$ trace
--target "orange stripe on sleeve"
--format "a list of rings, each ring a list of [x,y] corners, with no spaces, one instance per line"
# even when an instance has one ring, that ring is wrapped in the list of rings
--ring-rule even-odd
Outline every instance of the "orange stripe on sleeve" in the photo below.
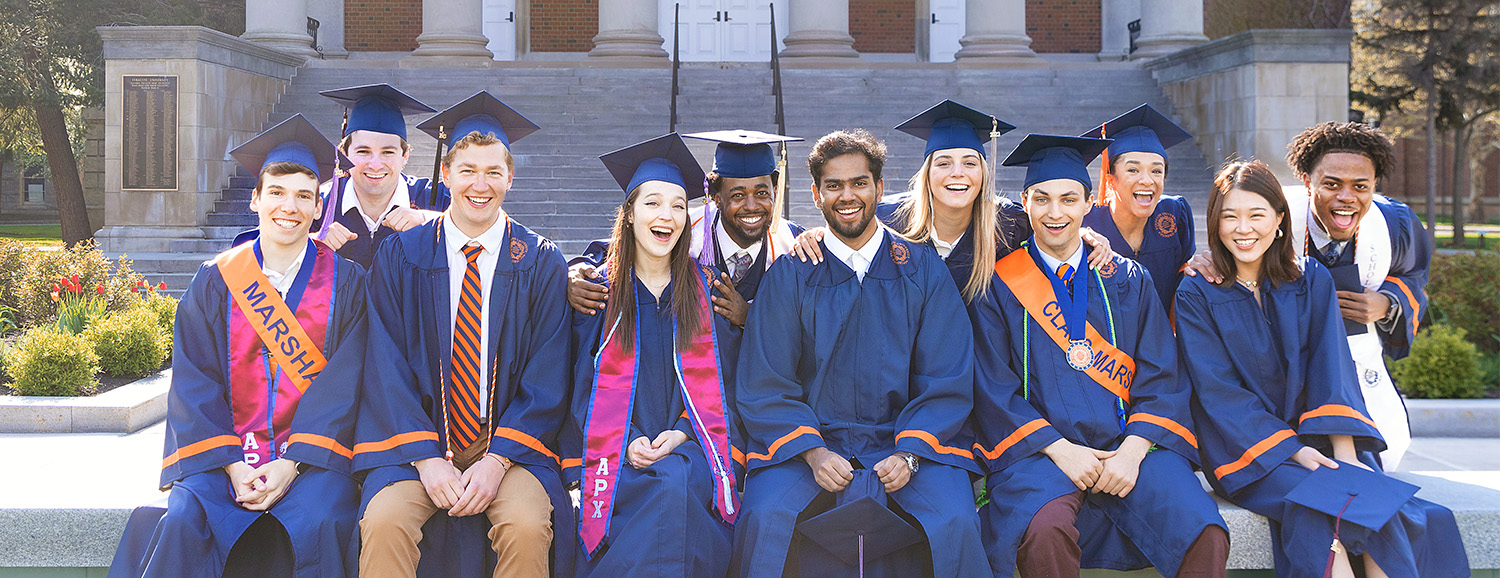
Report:
[[[228,446],[239,446],[241,439],[233,435],[220,435],[187,445],[180,448],[175,452],[163,459],[162,468],[166,469],[179,461],[210,450]]]
[[[985,450],[980,444],[975,444],[974,448],[987,459],[996,459],[1021,440],[1042,428],[1050,425],[1046,420],[1038,418],[1022,426],[1010,435],[997,444],[993,450]]]
[[[1398,286],[1407,298],[1413,312],[1409,317],[1413,334],[1417,331],[1419,320],[1421,315],[1419,304],[1413,293],[1404,281],[1397,277],[1389,276],[1385,280],[1393,283]]]
[[[307,433],[295,433],[290,436],[289,443],[303,443],[328,450],[347,459],[352,459],[354,453],[332,438],[320,435]]]
[[[560,464],[562,468],[581,467],[582,463],[582,458],[566,458],[561,460]]]
[[[745,454],[738,448],[731,445],[730,449],[732,459],[742,467],[746,466],[747,459]]]
[[[1296,435],[1292,430],[1288,429],[1276,432],[1247,449],[1239,459],[1232,463],[1222,465],[1214,470],[1215,477],[1221,479],[1238,471],[1247,466],[1260,456],[1282,441]]]
[[[354,454],[375,453],[389,450],[402,445],[419,441],[437,441],[438,437],[435,432],[425,431],[418,431],[399,434],[381,441],[357,443],[354,448]]]
[[[1198,444],[1196,438],[1192,432],[1177,422],[1171,419],[1146,413],[1133,413],[1127,422],[1135,422],[1139,421],[1159,426],[1181,437],[1185,440],[1194,448],[1198,448]]]
[[[1309,419],[1321,417],[1346,417],[1356,419],[1378,430],[1378,426],[1370,419],[1351,407],[1339,404],[1327,404],[1304,413],[1299,419],[1299,424]]]
[[[496,427],[494,436],[501,437],[519,443],[552,459],[561,465],[561,461],[559,457],[548,449],[538,439],[518,430],[512,428],[500,427]]]
[[[769,461],[783,445],[800,436],[809,434],[817,436],[821,439],[821,433],[816,429],[810,426],[800,426],[777,440],[769,446],[766,454],[751,453],[747,455],[747,459]]]
[[[944,454],[955,455],[969,459],[973,459],[973,452],[957,448],[942,445],[933,434],[920,430],[906,430],[901,432],[896,437],[897,442],[904,438],[913,438],[924,442],[933,448],[936,452]]]

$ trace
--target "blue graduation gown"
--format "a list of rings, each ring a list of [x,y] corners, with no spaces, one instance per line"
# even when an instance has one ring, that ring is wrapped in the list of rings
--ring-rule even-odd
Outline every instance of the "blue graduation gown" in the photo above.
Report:
[[[673,429],[686,433],[690,439],[674,449],[673,453],[643,470],[621,466],[607,539],[591,561],[582,547],[578,548],[578,576],[627,577],[724,576],[728,569],[733,531],[714,511],[713,473],[685,410],[678,379],[671,296],[675,281],[664,289],[660,301],[636,279],[638,339],[635,343],[636,383],[627,441],[643,436],[653,440],[662,432]],[[603,314],[588,315],[573,311],[574,371],[570,443],[565,456],[582,457],[585,426],[592,401],[595,378],[595,359],[606,328]],[[720,315],[714,314],[712,322],[719,354],[720,375],[726,403],[733,413],[734,371],[741,331]],[[727,418],[733,447],[744,447],[732,412]],[[577,467],[568,470],[570,482],[579,480]]]
[[[300,578],[354,576],[357,570],[356,515],[358,488],[351,476],[348,450],[353,444],[357,400],[360,396],[366,336],[366,273],[361,267],[325,249],[308,253],[300,271],[310,272],[316,259],[337,259],[328,330],[321,351],[329,362],[299,400],[291,427],[292,439],[282,456],[306,467],[281,499],[266,512],[255,512],[239,507],[224,467],[245,457],[239,443],[222,439],[236,438],[229,384],[229,312],[235,305],[217,265],[211,260],[200,267],[177,309],[174,338],[172,386],[169,391],[165,456],[176,456],[161,473],[162,489],[170,488],[165,511],[147,506],[134,514],[111,566],[111,577],[144,576],[218,577],[224,572],[228,554],[252,524],[269,515],[284,528],[291,550],[266,539],[242,546],[250,557],[266,559],[280,572]],[[329,448],[304,441],[311,438],[297,434],[315,435]],[[151,536],[149,541],[132,537],[140,532]]]
[[[998,218],[1002,236],[996,240],[995,256],[997,260],[1008,254],[1032,235],[1029,218],[1021,204],[1007,198],[1001,197],[998,204]],[[967,285],[973,269],[974,235],[972,224],[964,234],[944,261],[957,287],[961,288]],[[904,231],[907,225],[906,215],[897,211],[913,193],[908,192],[885,196],[877,207],[877,218],[889,227],[899,232]]]
[[[378,491],[395,481],[420,479],[410,462],[443,456],[446,446],[440,377],[447,375],[451,354],[449,271],[441,218],[393,235],[377,252],[370,282],[371,326],[367,374],[379,376],[361,402],[354,470],[365,473],[360,513]],[[553,501],[553,573],[571,577],[574,545],[572,503],[563,489],[557,437],[567,413],[569,328],[565,295],[566,269],[562,255],[550,241],[510,220],[502,247],[508,248],[498,259],[489,298],[491,362],[484,375],[491,382],[491,416],[495,430],[488,450],[511,459],[537,477]],[[418,572],[423,576],[487,576],[494,560],[487,538],[488,521],[482,514],[455,520],[440,511],[424,527],[424,552]]]
[[[357,206],[335,217],[335,222],[341,224],[359,237],[347,242],[337,250],[340,255],[358,263],[368,269],[372,263],[377,249],[384,240],[396,231],[382,223],[372,233],[369,229]],[[439,184],[437,204],[432,203],[430,179],[399,174],[410,194],[410,208],[421,210],[445,211],[450,201],[449,193],[446,187]],[[351,180],[346,176],[340,180],[340,186],[344,188],[343,195],[355,194]],[[339,195],[328,194],[324,201],[329,203],[341,202]],[[336,211],[342,205],[332,205],[330,209]],[[320,226],[321,220],[314,226]]]
[[[1087,320],[1106,339],[1134,359],[1136,372],[1121,426],[1120,399],[1082,372],[1070,368],[1065,355],[1023,307],[1012,289],[997,274],[992,291],[969,305],[975,339],[977,457],[988,470],[989,503],[981,513],[990,562],[997,576],[1011,576],[1020,542],[1037,511],[1050,501],[1078,489],[1041,450],[1060,439],[1102,450],[1115,450],[1129,434],[1143,437],[1157,446],[1142,462],[1135,488],[1125,497],[1088,493],[1077,519],[1083,567],[1128,570],[1154,566],[1166,576],[1174,576],[1190,544],[1210,525],[1226,528],[1213,500],[1202,488],[1192,469],[1197,457],[1190,406],[1190,388],[1177,370],[1177,351],[1165,311],[1161,307],[1148,272],[1137,262],[1116,255],[1112,263],[1097,273],[1089,269]],[[1029,257],[1042,264],[1037,248],[1027,247]],[[1101,298],[1099,280],[1109,300]]]
[[[1096,206],[1085,216],[1084,225],[1105,236],[1117,254],[1137,261],[1149,272],[1166,311],[1172,312],[1172,301],[1182,277],[1182,267],[1195,253],[1195,233],[1191,207],[1182,196],[1162,195],[1147,222],[1140,248],[1134,250],[1125,239],[1115,223],[1108,206]]]
[[[1383,212],[1391,241],[1391,262],[1388,274],[1378,291],[1394,295],[1401,308],[1400,320],[1389,327],[1376,326],[1386,355],[1394,359],[1402,359],[1408,355],[1422,315],[1427,309],[1427,295],[1425,291],[1432,251],[1423,225],[1408,205],[1376,194],[1372,199],[1371,208]],[[1319,261],[1325,267],[1350,266],[1355,265],[1355,243],[1347,243],[1335,262]],[[1310,254],[1318,254],[1316,247]]]
[[[1229,500],[1270,519],[1278,578],[1322,576],[1334,530],[1334,517],[1286,501],[1284,496],[1310,473],[1290,458],[1305,444],[1332,456],[1328,435],[1352,435],[1362,463],[1374,465],[1373,454],[1386,446],[1367,416],[1342,326],[1331,275],[1316,259],[1302,259],[1303,276],[1277,287],[1262,284],[1262,304],[1238,284],[1219,288],[1193,276],[1178,288],[1176,319],[1183,366],[1194,387],[1194,414],[1199,426],[1204,473],[1215,489]],[[1370,530],[1347,522],[1341,526],[1341,540],[1352,554],[1369,554],[1391,577],[1468,577],[1467,560],[1453,515],[1446,507],[1412,497],[1384,527]]]
[[[769,252],[769,241],[762,243],[761,249],[750,270],[735,286],[736,291],[748,302],[753,302],[755,298],[770,261],[767,257]],[[599,239],[590,242],[583,254],[570,260],[570,264],[587,263],[595,267],[603,266],[609,247],[609,239]],[[730,271],[724,259],[725,249],[719,245],[717,233],[712,238],[715,258],[713,263],[699,263],[716,268],[719,271]],[[783,221],[794,238],[806,230],[794,222]]]
[[[911,567],[929,552],[934,576],[989,576],[973,506],[970,474],[978,472],[967,440],[956,441],[973,404],[972,341],[968,333],[951,331],[967,321],[961,299],[935,252],[887,233],[862,283],[848,266],[834,257],[813,265],[785,255],[768,272],[756,306],[751,309],[739,360],[738,408],[748,443],[744,511],[736,524],[734,572],[742,576],[781,576],[799,515],[823,492],[799,453],[822,446],[869,469],[899,449],[921,458],[920,471],[889,498],[923,528],[929,541],[885,558],[897,567],[890,575],[919,575],[928,569]]]

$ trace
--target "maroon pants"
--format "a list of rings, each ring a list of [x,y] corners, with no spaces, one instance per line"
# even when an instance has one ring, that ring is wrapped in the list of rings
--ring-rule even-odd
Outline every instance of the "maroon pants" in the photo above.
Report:
[[[1027,528],[1018,551],[1017,564],[1022,578],[1077,578],[1080,574],[1081,549],[1078,543],[1079,535],[1075,522],[1084,498],[1080,490],[1050,501],[1039,510]],[[1184,556],[1177,578],[1225,578],[1229,545],[1228,535],[1218,526],[1209,526],[1195,539]]]

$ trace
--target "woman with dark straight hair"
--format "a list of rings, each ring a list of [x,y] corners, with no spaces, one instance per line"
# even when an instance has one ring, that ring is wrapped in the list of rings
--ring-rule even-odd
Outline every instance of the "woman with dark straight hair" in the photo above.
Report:
[[[1357,564],[1367,577],[1454,578],[1469,576],[1467,561],[1453,515],[1447,508],[1413,497],[1416,487],[1376,471],[1374,454],[1386,446],[1366,410],[1341,320],[1331,274],[1315,259],[1294,257],[1286,200],[1273,173],[1262,161],[1232,162],[1218,173],[1206,213],[1209,252],[1215,267],[1226,276],[1217,286],[1196,275],[1185,279],[1176,293],[1176,320],[1181,362],[1194,388],[1194,410],[1204,474],[1220,496],[1270,519],[1278,577],[1352,577]]]
[[[688,201],[703,196],[704,174],[679,136],[670,134],[601,157],[627,195],[616,216],[603,275],[611,289],[603,316],[573,312],[574,356],[573,411],[566,451],[570,479],[581,480],[579,577],[723,577],[728,570],[733,524],[741,507],[737,497],[739,429],[732,412],[734,365],[738,352],[739,330],[712,309],[712,281],[719,273],[698,263],[689,253]]]

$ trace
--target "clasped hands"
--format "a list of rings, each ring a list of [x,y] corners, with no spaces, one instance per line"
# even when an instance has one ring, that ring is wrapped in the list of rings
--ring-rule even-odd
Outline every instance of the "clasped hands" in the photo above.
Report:
[[[1133,490],[1138,478],[1140,464],[1152,446],[1151,442],[1139,436],[1127,436],[1118,449],[1111,451],[1099,450],[1060,439],[1041,450],[1074,484],[1079,490],[1125,497]]]
[[[447,510],[450,516],[461,517],[482,513],[490,506],[497,494],[499,486],[511,465],[497,454],[488,453],[466,470],[461,471],[446,459],[439,457],[425,459],[415,463],[420,480],[432,503],[438,508]]]
[[[804,451],[800,456],[811,468],[820,487],[829,492],[838,492],[846,489],[853,480],[853,467],[849,460],[829,450],[825,447],[821,446]],[[910,467],[905,458],[906,452],[898,451],[877,463],[874,470],[888,493],[892,493],[902,488],[910,481],[912,474]]]
[[[298,463],[287,459],[275,459],[257,468],[242,461],[237,461],[224,467],[234,491],[236,502],[242,507],[251,511],[267,511],[286,494],[287,489],[298,474]]]

